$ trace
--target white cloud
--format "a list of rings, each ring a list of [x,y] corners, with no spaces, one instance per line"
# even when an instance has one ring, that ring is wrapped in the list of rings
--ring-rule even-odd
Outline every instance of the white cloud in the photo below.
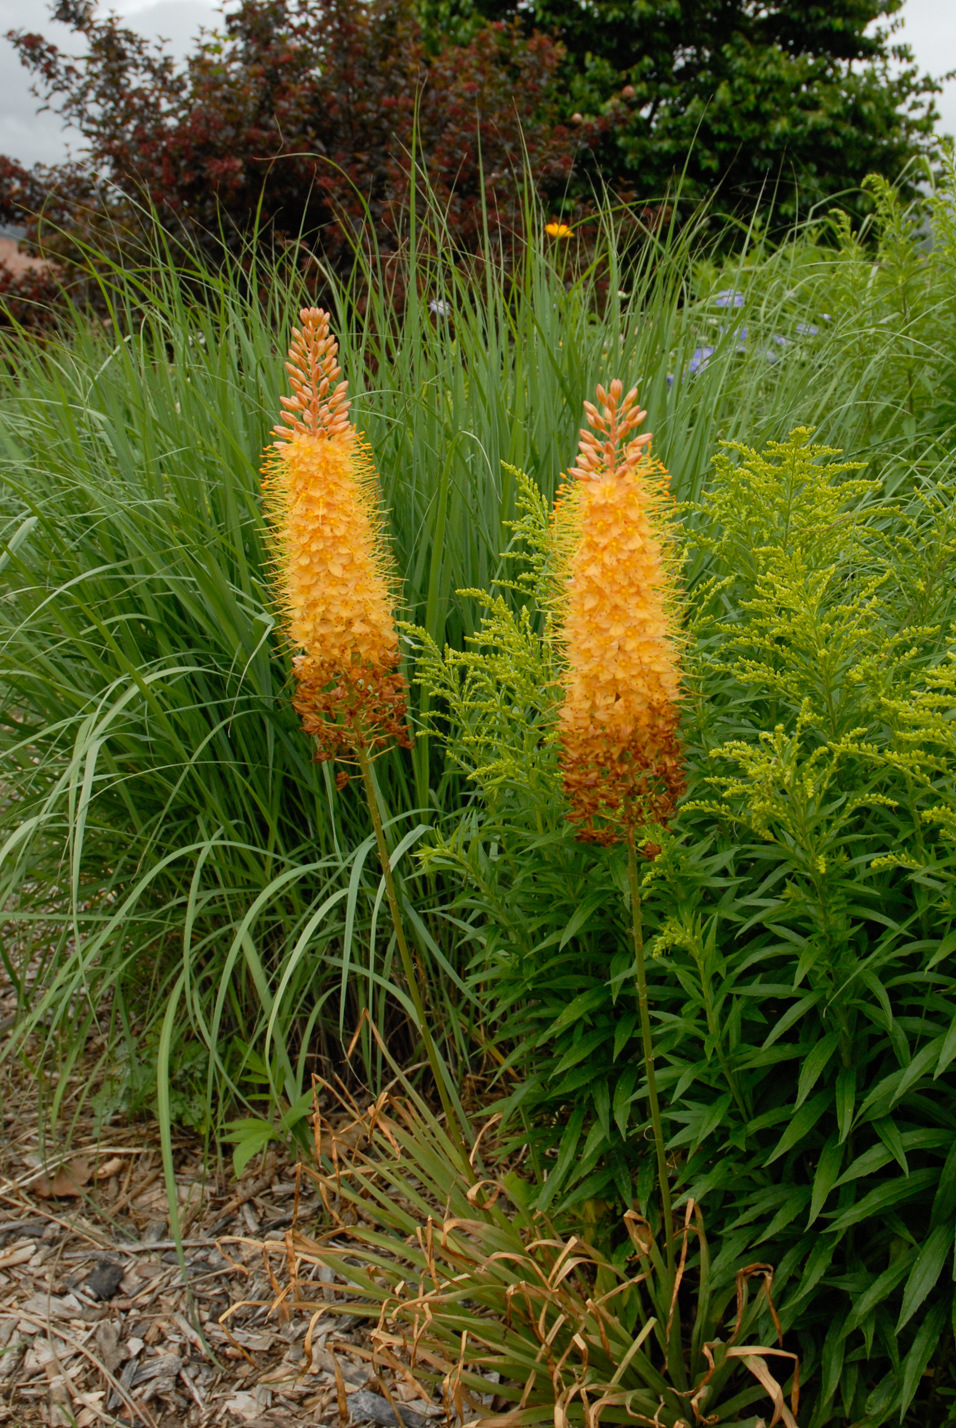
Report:
[[[902,24],[893,41],[908,44],[921,71],[937,77],[956,67],[956,7],[951,0],[906,0],[901,14]],[[956,80],[951,80],[944,87],[943,94],[936,99],[941,118],[938,128],[940,132],[956,136]]]
[[[207,29],[214,28],[221,17],[219,7],[210,0],[113,0],[110,7],[134,28],[144,34],[161,36],[171,41],[171,48],[176,56],[185,56],[190,50],[201,26]]]
[[[65,127],[53,112],[36,113],[40,101],[30,92],[30,78],[5,36],[7,30],[36,31],[70,54],[81,54],[86,46],[70,28],[50,20],[48,8],[33,0],[0,0],[0,152],[28,166],[38,162],[53,164],[65,158],[68,147],[82,148],[82,135]],[[168,39],[172,53],[181,60],[190,52],[201,27],[214,28],[222,13],[213,0],[113,0],[109,7],[145,36]]]

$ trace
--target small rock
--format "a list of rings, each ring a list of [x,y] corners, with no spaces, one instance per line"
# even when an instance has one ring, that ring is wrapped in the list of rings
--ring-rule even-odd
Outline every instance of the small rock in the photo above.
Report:
[[[123,1266],[107,1259],[101,1259],[97,1263],[95,1268],[86,1281],[85,1287],[88,1292],[101,1300],[107,1300],[113,1298],[118,1291],[125,1272]]]
[[[348,1396],[347,1402],[353,1422],[366,1422],[375,1424],[380,1428],[408,1428],[429,1428],[430,1420],[408,1409],[400,1408],[398,1414],[383,1397],[366,1390],[360,1390]]]

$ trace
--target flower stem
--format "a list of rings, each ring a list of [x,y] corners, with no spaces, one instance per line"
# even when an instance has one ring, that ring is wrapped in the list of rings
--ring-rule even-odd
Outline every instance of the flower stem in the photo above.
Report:
[[[470,1136],[470,1128],[460,1104],[454,1106],[445,1078],[445,1072],[427,1024],[417,971],[409,948],[391,866],[390,856],[367,750],[360,747],[356,752],[370,814],[377,842],[391,916],[407,985],[421,1036],[446,1117],[448,1133],[461,1157],[463,1169],[469,1170],[469,1160],[462,1133]]]
[[[640,889],[636,847],[633,827],[629,826],[627,831],[628,865],[639,1009],[648,1097],[657,1160],[659,1189],[662,1209],[668,1271],[673,1276],[675,1261],[675,1236],[665,1147],[654,1065],[654,1052],[648,1005]]]

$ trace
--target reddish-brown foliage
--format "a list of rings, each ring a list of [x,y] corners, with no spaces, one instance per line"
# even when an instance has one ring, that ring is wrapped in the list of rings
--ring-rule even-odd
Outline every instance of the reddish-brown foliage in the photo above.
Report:
[[[224,19],[224,32],[207,35],[179,74],[162,51],[123,27],[115,16],[97,19],[88,0],[61,0],[55,13],[87,38],[88,55],[75,62],[35,33],[11,36],[40,93],[84,133],[90,165],[29,173],[7,159],[0,168],[0,215],[44,212],[49,220],[38,234],[44,251],[69,259],[78,239],[116,250],[117,233],[126,252],[148,231],[150,206],[170,233],[186,237],[215,263],[227,249],[239,253],[252,230],[295,252],[300,263],[320,259],[342,274],[350,269],[357,240],[374,242],[386,259],[404,244],[412,173],[425,178],[446,217],[448,243],[467,252],[483,244],[485,223],[493,243],[522,228],[524,154],[540,196],[549,201],[583,190],[581,171],[608,121],[597,119],[571,127],[558,122],[561,45],[537,33],[527,37],[517,24],[489,23],[467,44],[428,55],[409,0],[245,0]],[[39,224],[30,216],[28,237],[36,243]]]

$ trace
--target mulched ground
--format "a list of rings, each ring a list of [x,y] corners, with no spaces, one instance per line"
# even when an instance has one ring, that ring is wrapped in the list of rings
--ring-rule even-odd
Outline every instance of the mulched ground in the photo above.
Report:
[[[201,1428],[221,1424],[269,1428],[321,1423],[333,1428],[368,1422],[387,1428],[423,1428],[444,1410],[419,1398],[407,1382],[376,1364],[363,1325],[342,1316],[310,1322],[275,1307],[278,1287],[258,1241],[282,1240],[291,1224],[315,1229],[322,1212],[317,1195],[286,1154],[272,1147],[239,1181],[204,1166],[200,1145],[182,1136],[175,1149],[176,1184],[186,1264],[184,1279],[168,1224],[168,1208],[156,1127],[149,1124],[95,1130],[84,1125],[80,1075],[63,1099],[63,1125],[79,1107],[67,1150],[43,1142],[35,1086],[22,1063],[9,1060],[0,1074],[0,1425],[87,1428],[104,1423],[132,1428]],[[0,1029],[9,1022],[13,1002],[0,988]]]

